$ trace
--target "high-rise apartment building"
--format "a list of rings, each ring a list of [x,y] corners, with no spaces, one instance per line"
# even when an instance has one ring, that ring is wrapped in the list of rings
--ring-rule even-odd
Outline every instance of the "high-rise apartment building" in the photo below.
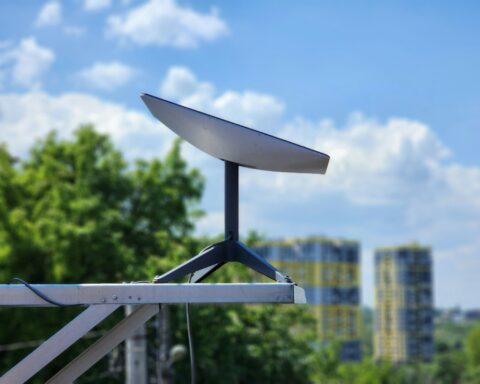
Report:
[[[355,241],[337,240],[320,237],[310,237],[267,242],[255,248],[257,252],[268,260],[280,270],[292,277],[294,281],[305,289],[308,302],[311,306],[317,322],[317,332],[319,341],[326,341],[337,340],[341,342],[341,356],[343,360],[355,361],[361,359],[360,330],[360,310],[359,306],[360,296],[359,244]]]
[[[376,304],[375,317],[374,345],[376,358],[395,362],[418,361],[428,361],[432,358],[434,350],[433,341],[433,321],[432,262],[430,249],[415,244],[393,247],[378,248],[375,253],[375,298]]]

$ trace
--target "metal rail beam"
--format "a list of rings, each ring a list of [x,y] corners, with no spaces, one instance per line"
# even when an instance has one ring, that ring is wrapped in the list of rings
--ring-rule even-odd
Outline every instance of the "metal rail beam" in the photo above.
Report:
[[[306,303],[304,289],[290,283],[218,284],[154,284],[126,283],[124,284],[59,284],[31,285],[36,289],[55,301],[68,305],[117,304],[154,304],[163,303],[167,304],[200,303]],[[47,307],[52,306],[23,285],[17,284],[0,285],[0,306],[24,306]]]

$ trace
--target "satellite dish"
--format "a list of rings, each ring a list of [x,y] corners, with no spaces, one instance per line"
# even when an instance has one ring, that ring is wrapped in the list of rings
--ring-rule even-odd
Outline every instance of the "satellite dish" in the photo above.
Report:
[[[148,94],[143,94],[141,98],[154,116],[175,133],[199,149],[219,159],[232,162],[246,167],[269,171],[303,173],[324,174],[328,166],[329,156],[325,154],[262,132],[233,123],[171,102]]]
[[[325,174],[330,157],[325,154],[253,129],[245,127],[211,115],[147,94],[142,94],[141,98],[154,116],[175,133],[199,149],[225,162],[225,240],[207,247],[201,253],[175,268],[154,279],[155,283],[165,283],[177,278],[190,274],[190,281],[199,282],[227,262],[237,261],[274,280],[282,282],[291,282],[290,278],[280,272],[262,257],[258,255],[239,241],[239,218],[238,209],[239,203],[238,170],[240,166],[270,171],[304,173]]]

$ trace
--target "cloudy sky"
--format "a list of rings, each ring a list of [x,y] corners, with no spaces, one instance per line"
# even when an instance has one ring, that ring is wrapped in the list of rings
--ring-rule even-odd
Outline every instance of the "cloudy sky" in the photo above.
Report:
[[[14,154],[25,158],[33,141],[55,128],[66,138],[79,124],[90,122],[109,134],[129,158],[160,156],[169,148],[173,135],[150,117],[138,96],[144,91],[289,139],[333,156],[326,176],[281,174],[241,170],[241,230],[256,229],[271,237],[319,234],[362,241],[363,302],[373,304],[373,248],[416,241],[434,248],[435,300],[438,306],[480,307],[480,271],[480,51],[478,47],[480,8],[473,2],[389,2],[281,1],[250,2],[159,0],[76,0],[29,2],[3,1],[0,6],[0,137]],[[191,164],[201,168],[209,181],[202,204],[208,215],[198,223],[198,233],[221,233],[223,224],[223,165],[185,144],[184,152]]]

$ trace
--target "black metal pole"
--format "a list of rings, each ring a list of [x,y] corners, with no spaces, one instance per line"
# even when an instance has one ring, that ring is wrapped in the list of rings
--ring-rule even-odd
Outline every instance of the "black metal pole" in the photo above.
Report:
[[[225,161],[225,239],[229,238],[236,241],[239,240],[239,167],[236,163]]]

